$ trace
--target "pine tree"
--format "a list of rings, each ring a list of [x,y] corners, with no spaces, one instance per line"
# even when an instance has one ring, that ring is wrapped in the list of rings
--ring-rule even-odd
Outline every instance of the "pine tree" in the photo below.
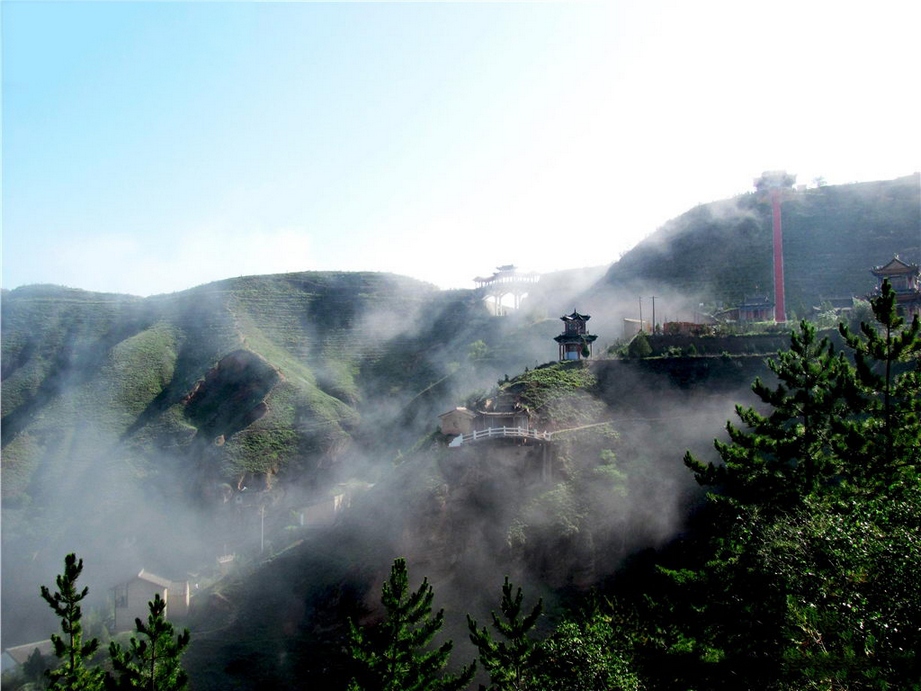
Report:
[[[905,467],[917,469],[917,463],[921,455],[921,343],[921,323],[916,315],[908,327],[897,311],[896,295],[887,278],[883,283],[879,295],[869,302],[878,325],[862,322],[859,333],[853,333],[845,323],[840,326],[840,332],[853,352],[857,385],[850,405],[860,413],[842,425],[842,445],[851,460],[854,473],[869,478],[884,486],[891,484]]]
[[[49,688],[54,690],[81,691],[100,691],[103,687],[104,672],[98,668],[91,668],[86,665],[96,652],[99,645],[98,639],[94,638],[84,642],[83,634],[81,601],[86,597],[89,588],[77,589],[77,582],[82,572],[84,562],[72,553],[65,556],[64,572],[56,577],[57,591],[52,593],[48,587],[41,585],[40,594],[60,619],[63,636],[52,634],[51,639],[55,656],[61,660],[61,664],[55,669],[48,671],[47,675],[51,683]]]
[[[25,689],[40,689],[45,687],[44,683],[48,669],[48,664],[38,648],[35,648],[22,666],[22,675],[26,681]]]
[[[468,685],[474,674],[475,663],[463,669],[459,675],[446,674],[442,671],[447,666],[453,645],[449,640],[433,650],[427,648],[443,625],[444,611],[440,610],[432,616],[433,589],[425,578],[417,591],[410,591],[405,558],[398,558],[393,563],[389,580],[383,584],[381,601],[386,611],[385,619],[376,631],[369,631],[350,621],[349,650],[352,659],[360,666],[360,672],[348,686],[351,691],[458,691]]]
[[[721,496],[735,504],[761,507],[768,511],[789,509],[823,485],[833,481],[840,473],[841,463],[835,438],[834,422],[848,415],[847,391],[852,390],[850,369],[843,353],[836,353],[828,338],[818,339],[815,326],[803,320],[799,333],[792,333],[790,349],[779,353],[767,363],[780,382],[772,390],[758,377],[751,389],[771,411],[765,415],[750,407],[736,406],[736,413],[748,429],[739,428],[728,422],[729,443],[715,440],[714,444],[723,462],[719,465],[701,463],[688,452],[684,463],[694,472],[699,484],[718,487]]]
[[[918,590],[909,574],[921,567],[921,548],[916,537],[921,526],[921,485],[917,471],[921,441],[921,337],[917,318],[907,329],[896,311],[895,293],[884,283],[880,296],[870,302],[878,324],[862,324],[860,336],[841,326],[846,343],[853,351],[853,365],[805,322],[791,340],[791,348],[770,364],[780,383],[773,390],[757,380],[753,386],[768,412],[738,407],[745,431],[728,424],[730,442],[716,442],[723,465],[703,464],[688,454],[684,459],[701,483],[717,490],[709,495],[692,561],[687,568],[661,569],[677,588],[660,609],[668,615],[658,625],[668,633],[671,659],[682,661],[682,678],[696,675],[709,688],[905,688],[921,683],[915,652],[921,643]]]
[[[478,628],[477,622],[468,615],[467,620],[471,640],[479,651],[479,659],[490,676],[491,684],[489,689],[496,691],[520,691],[533,687],[536,642],[529,636],[542,612],[542,599],[538,601],[529,614],[522,616],[523,594],[521,588],[512,596],[513,586],[506,575],[502,588],[501,619],[494,610],[491,614],[493,626],[505,640],[494,640],[487,627]]]
[[[852,388],[852,369],[842,353],[836,353],[828,338],[819,338],[813,325],[804,321],[791,336],[790,348],[767,363],[779,381],[773,389],[757,378],[751,388],[764,404],[765,413],[737,405],[736,411],[746,428],[727,423],[729,442],[714,441],[723,464],[702,464],[688,452],[684,460],[701,485],[714,487],[701,518],[700,544],[694,549],[701,562],[665,572],[677,586],[668,610],[679,627],[670,644],[684,658],[690,650],[697,657],[695,673],[715,688],[733,679],[742,684],[761,678],[767,687],[781,674],[779,662],[788,643],[788,593],[796,588],[797,572],[768,565],[766,552],[777,523],[798,512],[813,497],[821,496],[835,486],[842,468],[833,421],[849,416],[848,393]]]
[[[156,593],[153,601],[148,602],[149,613],[146,625],[140,618],[135,619],[137,636],[131,636],[128,649],[124,649],[115,641],[110,644],[109,651],[114,674],[106,678],[106,687],[111,691],[126,691],[130,689],[146,689],[150,691],[182,691],[188,687],[188,678],[181,666],[181,657],[190,642],[190,634],[186,628],[176,636],[173,625],[165,618],[166,602]]]

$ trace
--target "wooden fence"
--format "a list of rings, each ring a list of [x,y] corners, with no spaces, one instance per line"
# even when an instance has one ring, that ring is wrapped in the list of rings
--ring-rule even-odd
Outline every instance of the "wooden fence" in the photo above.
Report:
[[[466,434],[461,437],[461,443],[464,444],[486,439],[503,438],[515,438],[534,439],[540,441],[551,441],[551,434],[548,432],[542,432],[520,427],[504,427],[496,427],[475,431],[469,434]]]

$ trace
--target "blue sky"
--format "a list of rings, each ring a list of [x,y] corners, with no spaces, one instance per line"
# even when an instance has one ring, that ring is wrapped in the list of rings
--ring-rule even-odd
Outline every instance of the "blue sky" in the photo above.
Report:
[[[695,205],[745,192],[763,170],[784,168],[807,184],[820,175],[830,183],[893,178],[921,170],[917,34],[921,13],[914,1],[760,3],[662,0],[565,3],[49,2],[2,1],[3,288],[39,282],[140,295],[169,292],[232,276],[308,270],[369,270],[401,273],[447,288],[465,287],[503,263],[538,272],[610,263],[665,222]]]

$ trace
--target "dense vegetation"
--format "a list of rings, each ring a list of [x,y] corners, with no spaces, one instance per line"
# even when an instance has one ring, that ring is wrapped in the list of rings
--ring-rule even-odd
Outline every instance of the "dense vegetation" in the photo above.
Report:
[[[771,388],[756,380],[753,389],[766,406],[765,412],[740,406],[737,411],[745,429],[729,425],[730,442],[716,444],[722,464],[705,464],[688,455],[685,460],[701,484],[714,488],[692,538],[673,549],[671,565],[659,571],[669,582],[648,613],[657,624],[657,641],[643,649],[661,664],[649,666],[656,688],[681,684],[701,688],[914,688],[921,682],[916,652],[921,646],[921,601],[912,582],[921,559],[921,545],[917,542],[921,489],[918,462],[921,457],[921,328],[917,319],[906,329],[894,310],[894,296],[887,286],[872,306],[878,323],[864,325],[861,338],[842,327],[852,358],[834,350],[828,339],[819,339],[808,322],[791,338],[791,348],[771,363],[780,383]]]
[[[91,571],[135,573],[142,567],[168,573],[210,568],[218,554],[248,549],[234,499],[246,488],[253,500],[287,509],[271,512],[267,532],[276,536],[290,523],[286,511],[328,499],[341,481],[372,479],[394,456],[414,444],[423,428],[468,386],[494,380],[510,360],[504,341],[509,322],[494,318],[473,292],[442,293],[416,281],[387,275],[301,273],[227,280],[181,293],[143,299],[46,286],[25,287],[4,294],[2,305],[2,418],[4,638],[17,629],[24,640],[38,639],[50,622],[27,598],[37,582],[47,579],[60,554],[79,548]],[[473,341],[481,341],[489,352],[474,362],[466,352]],[[383,440],[377,430],[396,419],[395,432]],[[132,549],[112,551],[113,545],[131,545]]]

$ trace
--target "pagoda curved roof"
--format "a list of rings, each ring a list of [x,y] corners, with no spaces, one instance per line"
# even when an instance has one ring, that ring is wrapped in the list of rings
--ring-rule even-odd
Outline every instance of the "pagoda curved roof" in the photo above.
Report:
[[[599,337],[594,334],[579,334],[565,333],[554,337],[554,340],[560,343],[570,343],[593,342]]]
[[[909,264],[903,261],[897,256],[896,256],[885,265],[871,269],[871,273],[877,276],[883,276],[901,273],[913,273],[918,272],[919,266],[915,264]]]
[[[590,315],[585,314],[581,314],[574,310],[570,315],[565,315],[560,317],[561,320],[568,321],[578,320],[587,321],[591,318]]]

